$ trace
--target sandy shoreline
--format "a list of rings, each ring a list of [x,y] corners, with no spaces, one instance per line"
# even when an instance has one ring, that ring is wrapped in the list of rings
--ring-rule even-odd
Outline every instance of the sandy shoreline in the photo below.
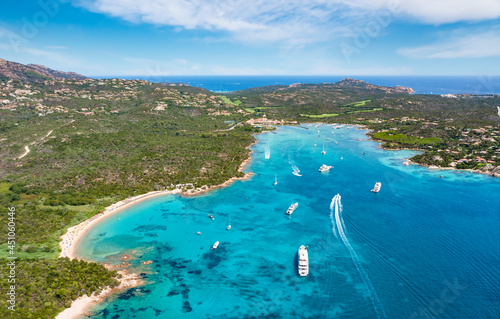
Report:
[[[215,189],[228,186],[237,180],[246,180],[254,173],[247,173],[242,177],[233,177],[219,185],[211,186],[210,187],[204,186],[194,189],[190,189],[185,191],[178,189],[166,191],[155,191],[133,197],[128,198],[109,206],[102,212],[84,221],[77,225],[70,227],[67,231],[61,238],[60,247],[61,245],[61,252],[59,258],[67,257],[71,259],[78,258],[75,253],[75,248],[79,241],[88,230],[104,219],[120,211],[125,208],[136,204],[144,200],[161,195],[175,194],[179,194],[187,196],[192,196],[207,192]],[[120,291],[144,284],[142,280],[138,278],[137,274],[129,273],[124,270],[117,272],[122,275],[119,286],[112,289],[108,287],[100,293],[102,294],[89,296],[85,295],[73,301],[71,307],[66,309],[57,315],[56,319],[76,319],[83,315],[85,311],[92,305],[101,302],[109,296]],[[252,152],[249,152],[248,158],[242,162],[239,168],[240,173],[252,159]],[[245,148],[248,149],[258,141],[256,141]]]
[[[71,307],[66,309],[55,317],[55,319],[76,319],[84,315],[86,310],[91,306],[95,304],[99,303],[103,301],[109,296],[124,290],[142,285],[143,284],[143,280],[139,278],[137,274],[132,273],[128,273],[126,270],[118,271],[118,273],[122,275],[119,286],[112,288],[106,287],[101,293],[97,295],[93,294],[91,296],[85,295],[73,301]]]
[[[204,186],[194,189],[189,189],[185,191],[179,189],[164,191],[153,191],[148,193],[125,199],[109,206],[102,212],[84,221],[77,225],[70,227],[67,231],[61,238],[60,247],[61,245],[61,253],[59,254],[59,258],[67,257],[71,259],[77,258],[74,251],[78,242],[89,229],[107,217],[120,211],[125,208],[133,205],[150,198],[162,195],[175,194],[179,194],[187,196],[192,196],[207,192],[215,189],[228,186],[237,180],[245,180],[254,174],[252,173],[247,173],[242,177],[233,177],[221,184],[208,187]],[[248,158],[242,162],[239,168],[240,173],[251,160],[251,151]],[[247,147],[247,149],[256,143],[256,141]]]

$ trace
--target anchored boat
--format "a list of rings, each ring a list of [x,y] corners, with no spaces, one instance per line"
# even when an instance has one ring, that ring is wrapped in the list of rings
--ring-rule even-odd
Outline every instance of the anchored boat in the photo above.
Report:
[[[291,204],[291,205],[286,212],[287,215],[291,215],[296,209],[298,207],[298,203],[295,203]]]
[[[216,241],[212,247],[213,250],[217,249],[217,248],[219,245],[219,241]]]
[[[303,244],[299,249],[298,252],[298,272],[300,276],[307,276],[309,271],[307,246],[306,248]]]
[[[329,166],[325,164],[324,164],[319,168],[319,172],[326,172],[330,170],[332,167],[333,169],[333,166]]]
[[[371,192],[378,193],[380,191],[381,187],[381,183],[379,182],[377,182],[374,187],[371,191]]]

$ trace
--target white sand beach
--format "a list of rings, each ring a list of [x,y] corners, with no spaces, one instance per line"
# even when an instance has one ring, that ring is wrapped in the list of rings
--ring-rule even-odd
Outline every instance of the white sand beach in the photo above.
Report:
[[[125,199],[108,207],[102,212],[84,221],[77,225],[68,228],[67,232],[61,238],[60,246],[62,251],[59,256],[61,258],[67,257],[71,259],[78,258],[75,253],[75,248],[78,242],[89,229],[101,221],[105,218],[139,202],[157,196],[171,194],[180,194],[188,196],[192,196],[218,188],[227,186],[237,180],[247,180],[253,173],[247,173],[242,177],[234,177],[219,185],[209,187],[205,186],[198,188],[185,190],[179,189],[164,191],[155,191],[145,194]],[[85,310],[93,304],[101,302],[110,295],[123,290],[142,285],[143,281],[135,274],[123,270],[117,272],[122,274],[119,286],[112,289],[108,287],[98,295],[89,296],[85,295],[73,301],[71,307],[58,314],[57,319],[75,319],[80,317],[84,314]],[[251,152],[248,158],[239,167],[240,173],[251,160]],[[249,147],[256,143],[252,143]]]

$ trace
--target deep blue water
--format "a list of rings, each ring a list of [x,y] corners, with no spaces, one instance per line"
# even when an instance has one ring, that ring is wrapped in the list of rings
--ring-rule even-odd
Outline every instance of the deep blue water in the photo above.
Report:
[[[454,171],[434,171],[418,166],[402,166],[402,160],[414,154],[409,151],[388,152],[378,148],[378,143],[366,140],[365,130],[303,125],[299,127],[279,127],[276,132],[257,135],[258,143],[253,146],[252,160],[246,170],[255,173],[249,180],[235,182],[231,186],[193,197],[170,195],[149,199],[113,215],[90,230],[76,252],[85,259],[120,265],[123,254],[132,255],[131,270],[142,273],[148,284],[138,289],[132,289],[94,308],[91,318],[432,318],[498,318],[500,314],[500,180],[483,175]],[[296,253],[301,244],[309,246],[310,272],[308,277],[299,277],[296,270]],[[331,208],[332,198],[340,193],[342,208],[337,219]],[[284,214],[288,206],[296,201],[300,204],[290,219]],[[329,173],[319,173],[318,169],[323,163],[335,166]],[[383,184],[380,193],[369,192],[377,180]],[[301,177],[291,174],[295,165],[300,171]],[[215,241],[221,241],[218,250],[210,250]],[[154,262],[146,267],[142,263],[150,260]],[[208,214],[214,214],[215,220],[209,219]],[[326,155],[320,154],[324,144]],[[279,185],[273,186],[276,175]]]
[[[425,94],[459,94],[463,93],[474,94],[500,94],[500,76],[390,76],[144,76],[140,77],[134,76],[127,77],[119,76],[119,78],[135,79],[139,78],[153,82],[160,82],[183,83],[188,84],[192,86],[201,87],[214,92],[228,92],[263,86],[276,85],[289,85],[295,83],[332,83],[337,82],[347,77],[363,80],[376,85],[387,86],[403,86],[413,88],[416,93]]]

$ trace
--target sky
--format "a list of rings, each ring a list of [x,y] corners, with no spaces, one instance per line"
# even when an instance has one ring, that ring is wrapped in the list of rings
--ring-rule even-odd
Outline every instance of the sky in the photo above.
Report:
[[[500,0],[238,0],[26,0],[22,1],[4,1],[0,13],[0,58],[25,64],[42,64],[54,69],[77,72],[87,76],[238,75],[494,75],[500,75]]]

